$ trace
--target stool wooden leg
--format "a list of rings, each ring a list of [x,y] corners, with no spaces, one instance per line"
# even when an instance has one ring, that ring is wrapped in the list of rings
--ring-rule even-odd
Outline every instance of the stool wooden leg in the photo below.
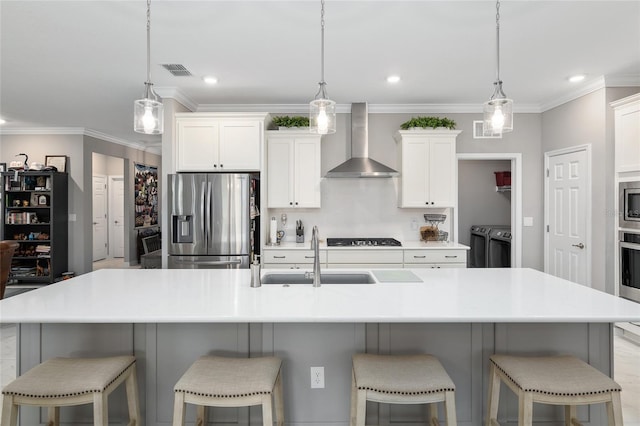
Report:
[[[17,425],[18,406],[14,404],[14,400],[13,396],[7,395],[3,395],[2,417],[0,423],[0,425],[15,426]]]
[[[96,392],[93,399],[94,413],[94,426],[108,426],[108,399],[107,395],[102,392]]]
[[[279,426],[284,426],[284,409],[283,390],[283,386],[282,381],[281,372],[279,372],[276,379],[276,383],[274,389],[274,401],[275,409],[277,424]]]
[[[197,413],[196,420],[196,426],[206,426],[207,422],[207,407],[203,405],[197,405],[196,408]]]
[[[352,370],[352,377],[351,394],[350,403],[351,401],[350,414],[350,426],[355,426],[356,422],[357,412],[356,414],[357,404],[357,391],[354,371]]]
[[[60,422],[59,417],[59,411],[60,413],[59,407],[48,407],[48,426],[59,426]]]
[[[524,392],[520,391],[518,396],[519,400],[519,419],[518,426],[532,426],[533,397],[530,392]]]
[[[620,392],[611,392],[611,401],[606,403],[608,418],[609,426],[622,426],[623,424],[622,410],[621,405]]]
[[[262,395],[262,410],[263,422],[263,426],[273,426],[272,402],[271,395]]]
[[[173,422],[173,426],[184,426],[185,415],[184,411],[185,401],[185,396],[183,392],[174,392],[175,396],[174,397],[174,405]]]
[[[577,422],[577,407],[574,405],[566,405],[565,408],[565,426],[572,426],[574,423],[573,424],[574,418]]]
[[[445,392],[445,416],[446,426],[457,426],[457,420],[455,404],[455,393],[451,391],[447,391],[449,392]]]
[[[430,403],[429,406],[429,419],[428,424],[432,426],[435,425],[439,425],[438,416],[438,407],[437,403]]]
[[[135,365],[133,365],[127,378],[125,384],[129,416],[129,422],[128,426],[139,426],[141,425],[137,379],[136,370]]]
[[[500,389],[501,383],[500,378],[497,373],[495,365],[491,362],[490,373],[490,382],[488,400],[487,416],[485,424],[486,426],[498,425],[497,419],[498,415],[498,410],[500,394]]]

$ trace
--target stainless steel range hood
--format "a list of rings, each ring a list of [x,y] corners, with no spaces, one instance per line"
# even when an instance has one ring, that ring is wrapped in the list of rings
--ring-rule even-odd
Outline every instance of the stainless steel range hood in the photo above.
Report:
[[[366,103],[352,103],[351,110],[351,158],[345,162],[327,172],[325,177],[330,178],[388,178],[400,175],[397,171],[368,157],[368,108]]]

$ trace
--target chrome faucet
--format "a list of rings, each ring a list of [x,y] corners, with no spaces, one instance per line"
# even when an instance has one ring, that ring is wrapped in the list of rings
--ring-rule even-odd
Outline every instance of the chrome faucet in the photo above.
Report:
[[[313,272],[311,273],[306,272],[305,276],[313,278],[313,286],[318,288],[321,284],[321,275],[319,255],[319,243],[318,230],[317,226],[314,226],[312,231],[311,244],[311,249],[313,250],[314,256]]]

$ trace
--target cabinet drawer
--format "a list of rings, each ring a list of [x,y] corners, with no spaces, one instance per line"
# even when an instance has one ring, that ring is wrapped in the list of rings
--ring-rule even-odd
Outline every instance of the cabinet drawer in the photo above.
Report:
[[[422,249],[416,250],[404,250],[404,263],[460,263],[466,263],[466,250],[463,249],[459,250],[444,250]]]
[[[312,250],[273,250],[265,249],[263,256],[263,264],[277,263],[298,264],[313,264],[314,260],[314,255]],[[319,251],[320,257],[320,262],[325,264],[327,258],[326,251]]]
[[[421,268],[428,269],[457,268],[466,268],[466,263],[425,263],[419,264],[418,262],[413,264],[405,264],[405,268],[419,269]]]
[[[392,263],[402,264],[403,260],[402,250],[389,250],[371,249],[359,250],[345,249],[343,250],[329,250],[327,255],[328,263],[333,264],[343,263],[352,264],[394,264]]]

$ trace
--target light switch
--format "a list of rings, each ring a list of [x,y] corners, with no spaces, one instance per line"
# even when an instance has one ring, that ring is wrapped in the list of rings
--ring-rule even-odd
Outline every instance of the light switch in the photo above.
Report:
[[[75,222],[77,219],[77,215],[73,213],[70,213],[69,216],[69,222]]]
[[[523,226],[528,227],[532,227],[533,225],[533,217],[523,217]]]

